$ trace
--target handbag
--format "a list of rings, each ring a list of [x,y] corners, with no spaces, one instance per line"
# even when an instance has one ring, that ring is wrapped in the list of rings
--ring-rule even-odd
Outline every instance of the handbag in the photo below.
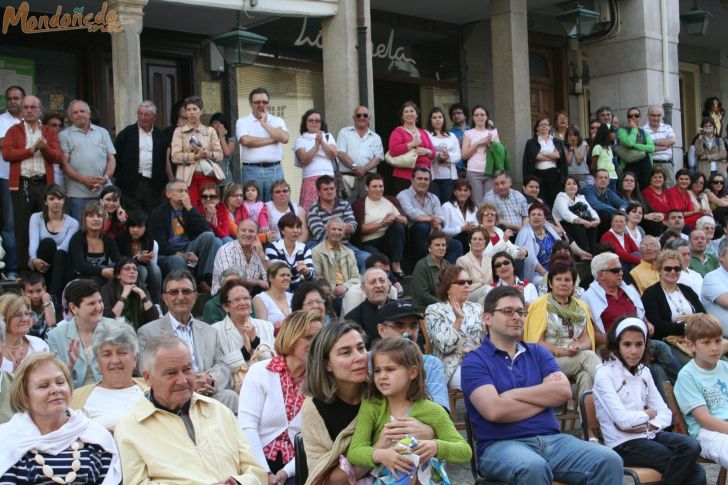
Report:
[[[206,159],[202,159],[198,161],[199,172],[200,170],[206,176],[214,178],[220,182],[225,180],[225,175],[218,163],[212,160]]]
[[[615,154],[616,154],[620,161],[626,164],[631,164],[643,160],[647,155],[646,153],[632,148],[629,148],[623,145],[617,145],[614,149]]]
[[[404,154],[397,156],[392,156],[388,150],[385,156],[385,161],[391,166],[397,168],[410,168],[410,169],[415,167],[418,155],[415,149],[411,149]]]
[[[578,202],[569,207],[569,210],[576,215],[581,219],[588,221],[592,221],[593,219],[592,215],[587,205],[583,202]]]
[[[268,345],[260,343],[251,356],[249,361],[232,373],[232,383],[234,391],[239,394],[240,390],[249,369],[254,363],[272,358],[276,355],[274,350]]]

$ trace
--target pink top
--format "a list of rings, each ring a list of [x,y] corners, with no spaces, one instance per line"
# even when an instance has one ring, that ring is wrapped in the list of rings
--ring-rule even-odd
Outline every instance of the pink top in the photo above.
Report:
[[[480,145],[472,156],[468,160],[467,167],[467,171],[481,173],[481,174],[485,172],[486,164],[486,145]],[[473,128],[466,131],[463,136],[470,140],[471,145],[481,139],[486,137],[490,133],[493,140],[498,140],[498,134],[496,129],[492,130],[477,130]]]
[[[409,150],[407,144],[412,141],[413,137],[407,130],[402,127],[397,127],[390,135],[388,146],[389,153],[393,156],[397,156],[402,155]],[[418,128],[419,133],[422,141],[420,147],[430,149],[432,157],[422,155],[417,158],[416,166],[424,166],[431,170],[431,160],[434,159],[435,150],[428,133],[424,129]],[[413,169],[401,168],[394,168],[392,173],[394,177],[411,180]]]

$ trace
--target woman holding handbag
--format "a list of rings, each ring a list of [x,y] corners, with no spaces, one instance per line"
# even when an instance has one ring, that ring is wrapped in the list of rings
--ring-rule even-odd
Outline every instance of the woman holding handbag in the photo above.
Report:
[[[412,176],[412,172],[415,166],[424,166],[431,170],[431,165],[436,153],[429,135],[424,129],[418,128],[416,124],[420,113],[418,106],[413,101],[405,101],[400,110],[401,126],[394,129],[390,135],[387,153],[384,160],[396,167],[392,171],[395,194],[410,187]],[[407,168],[393,165],[391,159],[406,154],[416,156],[415,163]]]
[[[177,169],[177,177],[185,181],[188,186],[190,201],[195,208],[199,205],[202,186],[207,183],[218,184],[226,178],[219,164],[223,157],[223,152],[217,132],[212,128],[202,125],[203,103],[201,97],[193,96],[185,99],[183,107],[187,115],[187,122],[184,126],[176,128],[173,135],[171,147],[171,157],[172,163],[180,165]]]
[[[315,183],[318,178],[324,175],[335,177],[334,166],[336,162],[336,143],[334,138],[327,130],[327,126],[322,113],[315,109],[310,109],[302,116],[300,128],[301,135],[296,141],[294,147],[296,158],[296,166],[303,168],[303,180],[300,193],[299,203],[306,211],[317,200],[318,196]]]

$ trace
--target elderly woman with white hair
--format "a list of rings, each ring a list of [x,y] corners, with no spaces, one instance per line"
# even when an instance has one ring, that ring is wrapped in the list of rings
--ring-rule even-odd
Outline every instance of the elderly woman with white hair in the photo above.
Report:
[[[725,236],[719,238],[714,240],[715,235],[716,223],[714,217],[707,215],[701,217],[697,220],[695,229],[704,231],[708,244],[705,250],[705,254],[708,255],[712,254],[718,257],[718,249],[720,242]]]
[[[75,391],[70,404],[71,408],[81,410],[90,418],[113,432],[116,425],[138,399],[143,398],[144,392],[148,387],[142,379],[136,379],[132,377],[138,359],[139,347],[137,335],[129,324],[119,326],[103,326],[93,335],[91,344],[102,378],[100,382],[83,386]]]

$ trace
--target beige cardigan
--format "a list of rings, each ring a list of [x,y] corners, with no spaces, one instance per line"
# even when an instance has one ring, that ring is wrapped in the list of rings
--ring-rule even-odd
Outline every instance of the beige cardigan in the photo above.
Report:
[[[88,398],[93,391],[101,382],[96,383],[90,384],[79,388],[73,391],[69,407],[76,410],[82,410]],[[150,388],[142,378],[133,378],[134,383],[138,385],[145,393]]]
[[[198,169],[199,160],[194,159],[195,154],[190,145],[190,140],[193,135],[210,154],[210,160],[214,158],[215,162],[212,164],[215,172],[215,177],[219,180],[225,180],[224,173],[219,165],[223,157],[223,154],[220,141],[216,131],[210,127],[200,124],[196,130],[187,125],[175,129],[171,143],[171,162],[178,165],[176,178],[184,180],[189,186],[194,174]]]

